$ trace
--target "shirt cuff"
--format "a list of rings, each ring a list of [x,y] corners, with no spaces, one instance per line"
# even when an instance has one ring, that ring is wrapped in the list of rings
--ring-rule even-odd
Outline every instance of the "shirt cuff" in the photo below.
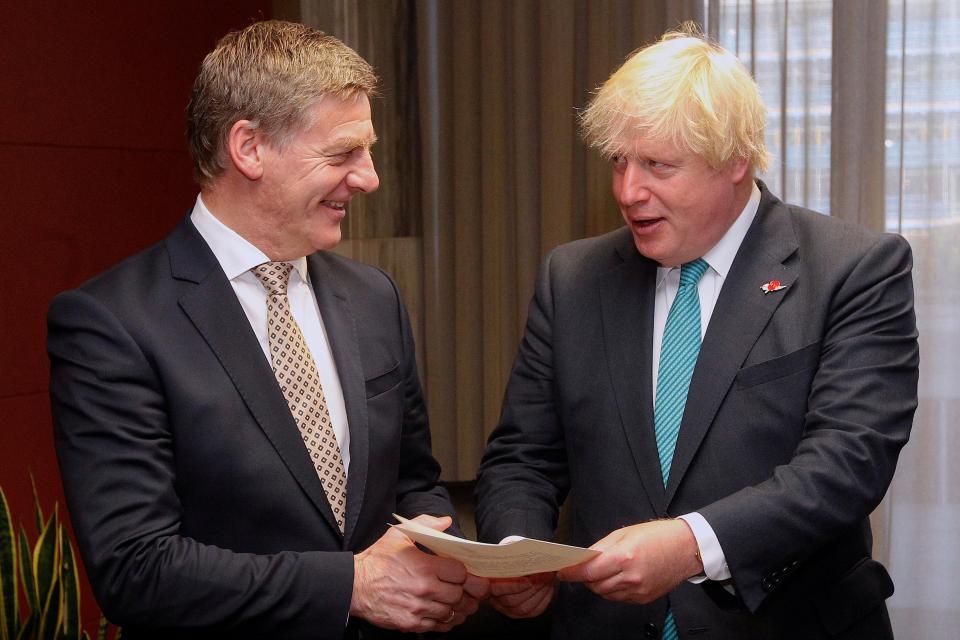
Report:
[[[696,540],[704,568],[704,574],[690,578],[689,582],[697,584],[707,579],[721,581],[731,579],[731,574],[718,539],[713,529],[701,514],[695,512],[678,516],[688,524]]]

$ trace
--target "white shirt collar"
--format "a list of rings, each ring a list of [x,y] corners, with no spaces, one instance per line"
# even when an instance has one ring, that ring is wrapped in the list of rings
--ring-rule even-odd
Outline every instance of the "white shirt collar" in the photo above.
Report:
[[[762,194],[754,181],[750,197],[743,210],[717,244],[705,253],[702,257],[708,264],[722,279],[726,278],[738,251],[758,211],[761,195]],[[657,288],[659,288],[667,274],[673,267],[658,267],[657,274]]]
[[[259,265],[271,261],[261,250],[224,224],[207,207],[199,194],[191,215],[191,221],[211,249],[228,279],[233,280]],[[304,282],[309,282],[306,256],[288,262],[293,265]]]

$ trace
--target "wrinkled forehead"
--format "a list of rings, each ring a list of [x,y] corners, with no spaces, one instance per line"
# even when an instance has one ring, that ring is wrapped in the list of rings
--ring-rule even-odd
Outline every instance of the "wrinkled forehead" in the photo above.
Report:
[[[618,135],[611,137],[602,150],[603,156],[609,158],[618,157],[644,159],[649,159],[653,157],[675,159],[698,155],[693,151],[676,136],[656,131],[649,127],[637,126],[633,128],[626,128]]]
[[[318,97],[302,114],[300,131],[306,131],[318,127],[324,128],[330,137],[342,138],[344,143],[350,143],[354,146],[370,147],[377,141],[372,121],[372,115],[369,96],[361,91],[343,96],[335,94],[325,94]]]

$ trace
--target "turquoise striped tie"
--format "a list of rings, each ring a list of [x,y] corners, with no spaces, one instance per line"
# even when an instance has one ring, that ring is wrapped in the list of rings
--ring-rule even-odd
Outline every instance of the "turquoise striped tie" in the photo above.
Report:
[[[664,331],[659,363],[654,414],[655,435],[664,486],[667,484],[691,378],[701,345],[701,317],[697,284],[709,265],[702,258],[682,265],[679,288],[668,315]],[[663,640],[677,640],[678,633],[672,612],[668,610],[662,636]]]

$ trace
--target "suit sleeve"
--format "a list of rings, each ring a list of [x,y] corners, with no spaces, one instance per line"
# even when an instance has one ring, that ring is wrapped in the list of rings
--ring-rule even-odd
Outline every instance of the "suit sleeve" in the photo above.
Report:
[[[150,360],[120,321],[96,299],[80,290],[57,296],[49,311],[48,349],[51,363],[50,390],[54,420],[55,443],[74,529],[100,606],[111,621],[124,626],[178,629],[203,628],[220,630],[234,637],[268,637],[278,628],[291,638],[341,638],[347,618],[354,578],[351,552],[284,552],[267,555],[240,553],[202,543],[180,534],[181,508],[176,489],[175,443],[168,417],[168,400],[162,392],[163,384]]]
[[[476,487],[478,538],[494,543],[509,535],[519,535],[550,540],[557,525],[559,509],[569,490],[569,476],[564,438],[556,407],[552,345],[553,299],[551,276],[552,253],[542,266],[528,313],[527,325],[509,380],[498,425],[491,434],[479,470]]]
[[[802,437],[789,462],[776,467],[771,478],[738,491],[698,510],[715,530],[740,595],[749,609],[755,611],[785,576],[832,541],[859,526],[882,499],[892,479],[899,453],[906,444],[917,404],[918,353],[909,246],[900,236],[885,235],[864,250],[861,258],[838,283],[830,299],[819,360],[809,393]]]

